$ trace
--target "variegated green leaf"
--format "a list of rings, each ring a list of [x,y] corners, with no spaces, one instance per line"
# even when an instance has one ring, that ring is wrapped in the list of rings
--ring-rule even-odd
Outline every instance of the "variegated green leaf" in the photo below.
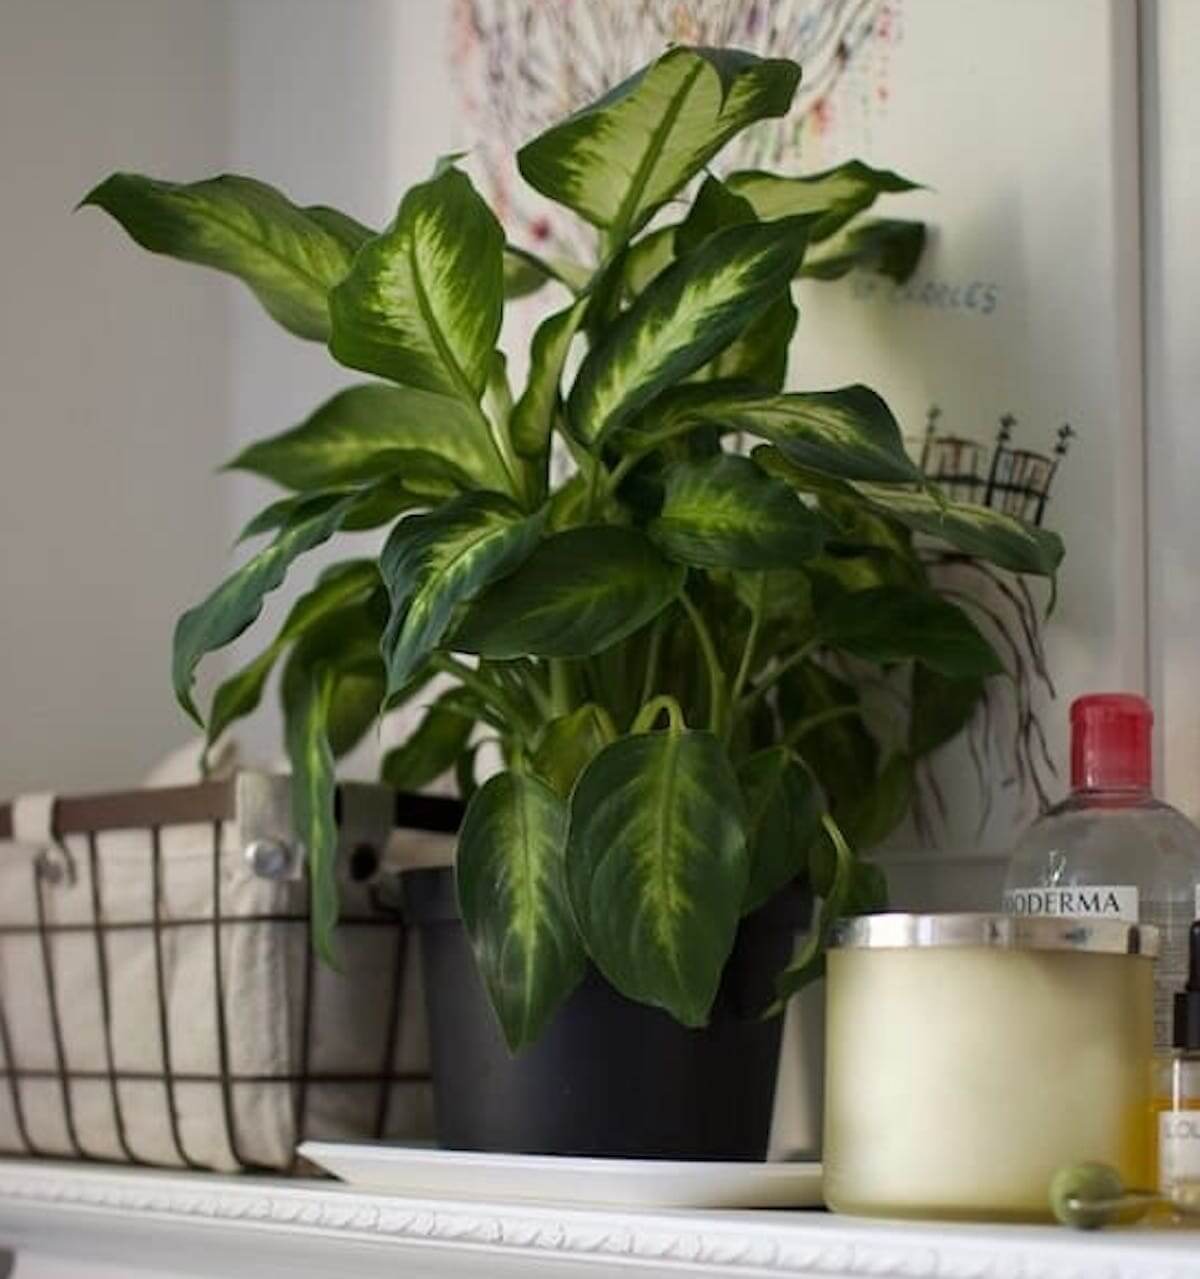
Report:
[[[622,291],[631,298],[642,292],[649,283],[675,259],[674,240],[679,224],[672,224],[649,231],[629,247],[621,262]]]
[[[532,760],[533,770],[549,784],[564,799],[568,797],[581,771],[603,747],[614,741],[617,735],[611,717],[603,707],[589,701],[570,713],[551,720],[545,727]]]
[[[674,405],[664,405],[664,411],[675,417],[751,434],[771,441],[790,462],[831,477],[892,483],[921,483],[924,477],[907,455],[897,423],[884,401],[866,386],[856,385],[833,391],[764,395],[733,389],[726,391],[714,385],[712,395],[706,398],[702,388],[687,388]]]
[[[918,188],[916,184],[891,171],[873,169],[859,161],[851,161],[825,172],[801,177],[786,177],[763,171],[741,171],[728,175],[725,181],[728,188],[749,201],[760,218],[767,220],[799,214],[819,215],[809,236],[814,244],[831,236],[858,214],[868,208],[882,194],[907,192]]]
[[[541,460],[547,453],[555,415],[560,409],[560,386],[568,352],[590,300],[584,296],[565,309],[552,315],[542,322],[532,339],[529,377],[524,392],[514,408],[510,428],[514,448],[522,457]]]
[[[694,566],[745,569],[791,568],[819,552],[825,535],[822,518],[802,504],[788,485],[765,474],[752,459],[728,453],[700,461],[677,463],[665,473],[665,494],[661,512],[649,525],[650,536],[672,558]]]
[[[714,379],[745,382],[764,390],[779,391],[786,381],[790,347],[798,322],[798,311],[789,294],[784,294],[773,303],[706,367]]]
[[[882,485],[860,484],[855,488],[873,507],[915,531],[937,538],[966,553],[1019,573],[1028,573],[1053,578],[1064,554],[1063,543],[1058,534],[1035,526],[989,507],[960,502],[941,502],[924,492],[894,489]]]
[[[475,599],[449,642],[453,648],[495,659],[509,659],[525,655],[545,657],[579,657],[595,655],[641,628],[675,599],[684,584],[684,569],[665,560],[646,536],[636,529],[611,525],[571,528],[545,539],[514,572]]]
[[[800,78],[800,67],[787,60],[764,60],[750,54],[731,50],[680,48],[673,49],[611,90],[602,98],[521,148],[517,158],[522,175],[537,191],[569,207],[596,226],[609,232],[610,242],[619,243],[643,227],[655,211],[707,163],[733,135],[758,120],[785,114]]]
[[[378,465],[393,469],[391,473],[362,486],[301,493],[271,503],[248,522],[237,539],[241,542],[285,526],[295,513],[316,497],[343,496],[353,497],[353,503],[341,526],[343,531],[364,531],[388,524],[403,512],[435,506],[473,488],[472,480],[443,457],[423,450],[397,450],[376,456]]]
[[[207,725],[207,744],[211,745],[231,723],[252,713],[259,705],[264,687],[277,659],[288,645],[323,619],[349,605],[364,602],[379,586],[381,580],[374,560],[356,560],[332,566],[322,574],[316,586],[296,601],[271,645],[259,656],[221,684],[214,695]]]
[[[838,279],[855,269],[868,271],[887,277],[898,283],[905,283],[916,269],[925,246],[926,232],[924,224],[917,221],[893,219],[876,219],[850,225],[807,257],[800,271],[803,277],[824,280]]]
[[[202,720],[190,694],[195,670],[202,656],[235,640],[259,615],[265,595],[279,587],[290,565],[298,556],[327,540],[340,526],[355,498],[339,496],[318,496],[296,510],[271,543],[216,589],[207,599],[181,616],[175,628],[173,652],[173,685],[180,704],[199,724]]]
[[[298,336],[323,341],[330,335],[328,295],[349,270],[354,250],[347,241],[348,229],[339,222],[338,231],[330,231],[332,219],[346,217],[328,209],[305,210],[292,204],[279,191],[254,179],[230,175],[191,184],[179,184],[128,173],[117,173],[105,180],[80,203],[100,207],[113,216],[139,245],[151,251],[222,270],[244,280],[274,319]]]
[[[675,228],[673,244],[675,256],[681,257],[699,248],[705,239],[716,232],[732,226],[751,224],[759,220],[750,202],[732,191],[718,179],[709,174],[701,185],[684,220]]]
[[[586,961],[567,898],[564,872],[567,818],[565,802],[540,779],[509,772],[491,778],[471,798],[458,840],[457,883],[462,918],[507,1043],[514,1053],[534,1041],[554,1013],[583,977]]]
[[[620,738],[600,752],[582,772],[571,795],[566,878],[576,921],[589,954],[606,978],[627,997],[663,1008],[688,1027],[704,1026],[735,936],[749,874],[742,799],[733,770],[717,738],[707,732],[675,730]]]
[[[360,248],[350,273],[331,294],[331,350],[338,362],[426,391],[477,404],[485,388],[501,320],[503,304],[503,233],[494,215],[463,173],[452,167],[408,191],[391,226]]]
[[[892,585],[842,595],[817,615],[816,636],[822,642],[861,658],[882,663],[915,659],[948,677],[986,676],[1001,673],[1004,668],[994,649],[964,611],[932,590],[916,590]]]
[[[747,837],[750,860],[750,876],[742,906],[743,914],[758,908],[806,870],[809,848],[819,833],[822,806],[817,786],[810,772],[784,747],[774,746],[755,753],[737,770],[748,816]]]
[[[474,718],[462,708],[459,689],[452,689],[433,702],[418,725],[401,745],[389,751],[381,762],[380,776],[385,783],[398,790],[417,791],[428,785],[454,766],[466,746],[474,727]]]
[[[253,472],[294,490],[328,489],[370,481],[394,470],[393,455],[396,450],[417,450],[438,455],[482,486],[493,487],[503,482],[503,471],[480,415],[458,399],[408,387],[379,383],[351,387],[337,393],[297,427],[248,446],[226,468]]]
[[[380,638],[386,619],[386,602],[382,588],[377,586],[366,598],[314,616],[293,647],[285,667],[281,687],[286,710],[290,683],[301,673],[325,667],[334,673],[325,718],[325,736],[334,757],[339,758],[354,748],[378,720],[383,707],[385,673],[379,651]]]
[[[376,232],[340,210],[327,206],[307,206],[304,211],[310,218],[342,243],[351,256],[369,239],[374,236]]]
[[[494,493],[466,493],[428,514],[408,516],[395,527],[381,555],[380,569],[391,600],[392,611],[382,646],[389,673],[389,695],[402,687],[443,639],[456,607],[470,600],[492,581],[517,567],[534,548],[545,520],[545,511],[527,517],[510,501]]]
[[[292,767],[291,803],[293,832],[305,850],[311,899],[310,927],[315,951],[328,962],[335,963],[332,938],[337,917],[338,901],[335,861],[337,838],[334,801],[336,783],[334,757],[328,738],[327,724],[336,681],[335,668],[324,663],[309,664],[289,663],[282,688],[287,748]]]
[[[383,665],[376,652],[376,657],[338,670],[333,689],[328,716],[327,734],[331,751],[336,759],[340,759],[352,751],[378,723],[382,708],[385,689],[385,675]]]
[[[603,341],[585,358],[568,401],[568,419],[575,436],[593,448],[667,387],[679,381],[714,357],[784,292],[804,253],[806,220],[785,219],[774,223],[733,227],[708,237],[699,249],[669,267],[609,329]]]

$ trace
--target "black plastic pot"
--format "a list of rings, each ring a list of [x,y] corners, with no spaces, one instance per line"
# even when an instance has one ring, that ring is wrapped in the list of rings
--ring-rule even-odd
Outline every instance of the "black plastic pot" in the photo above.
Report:
[[[404,876],[406,912],[419,933],[429,1022],[438,1139],[442,1147],[494,1152],[691,1159],[759,1160],[766,1154],[780,1047],[781,1017],[762,1020],[761,1011],[771,1003],[773,976],[787,963],[798,931],[806,925],[812,903],[798,893],[785,894],[743,921],[707,1029],[689,1031],[664,1013],[623,998],[592,969],[537,1042],[515,1057],[508,1052],[488,1000],[458,913],[452,870],[414,870]]]

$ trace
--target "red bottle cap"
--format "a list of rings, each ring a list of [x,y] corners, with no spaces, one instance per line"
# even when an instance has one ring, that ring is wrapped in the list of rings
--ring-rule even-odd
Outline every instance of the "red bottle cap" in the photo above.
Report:
[[[1134,694],[1089,694],[1075,700],[1070,711],[1072,733],[1071,778],[1073,790],[1148,789],[1151,784],[1151,735],[1153,711],[1146,699]]]

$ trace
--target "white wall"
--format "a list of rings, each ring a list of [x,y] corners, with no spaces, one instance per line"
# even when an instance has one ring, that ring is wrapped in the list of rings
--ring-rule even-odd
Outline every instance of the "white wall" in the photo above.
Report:
[[[0,474],[0,797],[33,788],[76,790],[133,784],[156,757],[189,734],[169,692],[170,632],[179,609],[213,581],[229,538],[228,489],[208,474],[226,452],[229,374],[228,286],[213,275],[145,255],[99,210],[71,211],[90,186],[116,168],[141,169],[165,176],[198,176],[224,167],[229,123],[229,9],[222,0],[0,0]]]
[[[455,101],[444,70],[449,7],[439,0],[242,0],[233,7],[233,126],[230,166],[280,187],[299,203],[329,203],[378,228],[390,221],[406,188],[429,175],[438,156],[460,144]],[[248,294],[234,298],[231,376],[231,451],[297,423],[339,387],[368,379],[338,366],[323,346],[301,341],[279,329]],[[248,660],[262,648],[274,622],[326,561],[367,553],[381,538],[362,534],[304,558],[265,609],[260,622],[233,647],[232,660]],[[245,751],[256,760],[279,761],[281,742],[280,716],[272,690],[259,714],[234,730]],[[222,482],[232,496],[236,528],[280,493],[272,485],[249,476],[224,476]],[[343,774],[375,778],[380,744],[370,737],[342,767]]]
[[[1143,0],[1143,99],[1147,356],[1147,454],[1148,574],[1150,593],[1152,695],[1158,711],[1165,794],[1194,817],[1200,815],[1200,587],[1197,553],[1200,546],[1200,430],[1197,420],[1200,392],[1198,297],[1200,293],[1200,255],[1196,250],[1196,227],[1200,219],[1200,87],[1195,78],[1194,52],[1200,45],[1200,5],[1193,0]]]

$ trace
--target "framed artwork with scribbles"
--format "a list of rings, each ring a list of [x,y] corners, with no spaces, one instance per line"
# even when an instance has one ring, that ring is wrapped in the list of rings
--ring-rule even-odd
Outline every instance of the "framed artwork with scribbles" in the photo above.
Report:
[[[963,499],[998,504],[1061,532],[1068,551],[1052,613],[1048,593],[1017,597],[1006,581],[973,581],[959,569],[962,591],[995,615],[1020,652],[1021,685],[925,770],[917,821],[896,837],[903,848],[1002,851],[1018,826],[1064,786],[1067,704],[1083,690],[1146,688],[1146,644],[1138,236],[1138,72],[1134,6],[1116,0],[659,0],[442,0],[447,70],[458,111],[457,134],[471,170],[497,202],[512,240],[545,255],[591,256],[590,230],[522,185],[512,163],[515,147],[559,116],[599,96],[671,42],[729,45],[800,61],[804,78],[790,114],[751,129],[713,163],[717,174],[761,166],[798,174],[819,172],[854,158],[902,173],[925,187],[896,203],[896,215],[925,221],[928,240],[917,270],[905,284],[861,272],[834,283],[801,282],[795,291],[802,316],[791,354],[790,387],[821,390],[864,379],[885,396],[925,465]],[[547,305],[534,298],[513,322],[533,326]],[[991,799],[979,781],[981,765],[1004,782]]]

